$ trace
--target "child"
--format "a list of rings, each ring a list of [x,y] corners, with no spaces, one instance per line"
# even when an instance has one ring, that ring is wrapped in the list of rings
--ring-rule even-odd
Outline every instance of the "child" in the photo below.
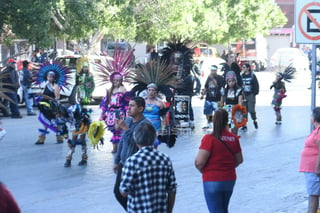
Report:
[[[270,87],[270,89],[274,88],[274,93],[272,103],[276,116],[276,120],[275,124],[279,126],[282,122],[281,109],[282,99],[286,97],[288,95],[284,94],[286,93],[285,82],[281,80],[284,80],[290,82],[291,79],[293,79],[293,74],[294,74],[296,70],[290,64],[285,70],[283,73],[279,72],[277,73],[275,81],[274,81]]]
[[[222,96],[221,101],[223,104],[228,113],[229,119],[228,123],[231,128],[231,132],[235,134],[236,136],[238,133],[238,127],[234,122],[232,118],[232,109],[237,105],[238,105],[242,106],[243,102],[243,91],[241,87],[237,84],[237,78],[235,72],[229,70],[226,74],[226,82],[227,84],[224,91],[224,95]]]

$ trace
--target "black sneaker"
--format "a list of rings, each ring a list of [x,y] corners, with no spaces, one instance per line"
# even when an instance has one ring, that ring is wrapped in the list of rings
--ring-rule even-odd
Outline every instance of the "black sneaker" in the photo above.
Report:
[[[71,160],[66,160],[65,165],[64,163],[64,167],[70,167],[71,165]]]
[[[79,166],[83,166],[87,165],[87,161],[85,160],[81,160],[78,164]]]
[[[20,115],[12,115],[11,118],[17,118],[19,119],[24,118]]]
[[[255,129],[258,129],[258,125],[257,121],[255,121],[253,122]]]
[[[240,129],[243,131],[247,131],[247,126],[244,126]]]

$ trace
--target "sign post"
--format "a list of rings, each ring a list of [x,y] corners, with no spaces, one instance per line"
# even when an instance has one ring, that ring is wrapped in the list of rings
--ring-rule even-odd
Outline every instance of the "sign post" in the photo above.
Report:
[[[320,0],[296,0],[295,5],[295,43],[302,44],[312,44],[312,64],[311,69],[312,73],[311,100],[311,112],[315,108],[316,98],[315,100],[316,90],[316,65],[317,61],[316,50],[316,45],[320,45]],[[311,125],[311,132],[313,128]]]

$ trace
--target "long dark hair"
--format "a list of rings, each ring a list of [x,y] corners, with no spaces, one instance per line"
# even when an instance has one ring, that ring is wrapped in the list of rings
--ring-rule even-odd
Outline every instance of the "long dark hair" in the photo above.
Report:
[[[251,67],[249,63],[245,63],[244,66],[246,66],[249,72],[252,72]]]
[[[212,131],[211,135],[217,137],[215,138],[220,138],[223,130],[225,129],[228,124],[228,112],[224,109],[219,109],[214,112],[213,121],[213,133]]]
[[[113,91],[115,88],[113,81],[110,89],[111,90],[107,90],[108,95],[106,96],[108,97],[107,104],[109,104],[111,99],[112,93],[113,95]],[[123,86],[125,85],[123,85],[123,81],[121,78],[120,87]]]

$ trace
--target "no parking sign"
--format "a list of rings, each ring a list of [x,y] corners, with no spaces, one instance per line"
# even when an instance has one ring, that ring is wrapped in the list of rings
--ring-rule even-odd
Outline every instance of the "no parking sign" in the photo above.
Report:
[[[320,0],[316,1],[308,0],[296,0],[295,5],[295,41],[296,43],[311,44],[320,44]]]

